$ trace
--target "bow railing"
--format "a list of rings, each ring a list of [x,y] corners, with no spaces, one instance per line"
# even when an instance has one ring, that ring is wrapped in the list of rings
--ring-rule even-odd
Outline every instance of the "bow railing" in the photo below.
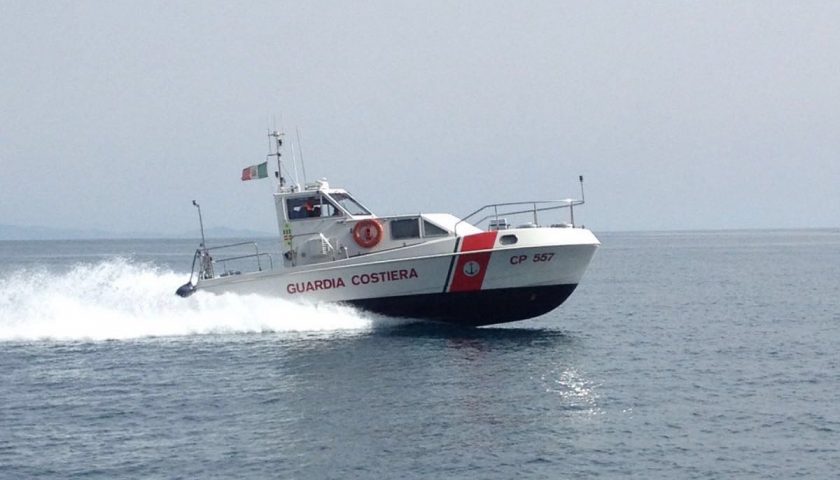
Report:
[[[570,210],[568,222],[554,223],[549,226],[562,227],[576,227],[574,216],[574,207],[583,204],[585,200],[564,199],[562,200],[539,200],[499,203],[484,205],[461,219],[455,226],[456,234],[458,225],[462,223],[468,223],[480,228],[482,223],[489,220],[488,230],[503,230],[515,225],[508,224],[508,217],[517,216],[521,217],[526,215],[530,217],[528,222],[515,226],[520,227],[537,227],[542,226],[540,219],[541,213],[545,212],[566,209]],[[472,222],[467,222],[472,218],[479,217],[480,213],[485,215]]]

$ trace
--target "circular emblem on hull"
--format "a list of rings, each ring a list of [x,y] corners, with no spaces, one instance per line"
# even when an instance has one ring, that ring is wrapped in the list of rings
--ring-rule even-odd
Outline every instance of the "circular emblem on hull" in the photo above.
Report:
[[[464,274],[469,277],[473,277],[477,275],[481,271],[481,267],[479,263],[475,261],[469,261],[464,264],[463,271]]]

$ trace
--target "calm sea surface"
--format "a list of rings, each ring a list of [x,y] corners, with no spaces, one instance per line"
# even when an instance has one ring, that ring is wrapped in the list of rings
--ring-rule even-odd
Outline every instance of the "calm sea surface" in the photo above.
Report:
[[[562,307],[540,318],[495,328],[465,329],[411,325],[342,308],[305,306],[251,296],[198,294],[183,300],[172,293],[186,280],[195,243],[180,241],[0,242],[0,478],[185,478],[332,478],[838,478],[840,456],[840,231],[752,231],[748,232],[601,234],[603,245],[580,287]]]

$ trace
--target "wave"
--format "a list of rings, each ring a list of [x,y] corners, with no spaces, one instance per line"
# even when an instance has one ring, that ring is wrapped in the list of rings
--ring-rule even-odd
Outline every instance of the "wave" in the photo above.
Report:
[[[174,295],[175,289],[185,281],[185,274],[164,271],[152,265],[134,263],[124,259],[113,259],[99,263],[78,265],[63,273],[50,272],[46,269],[19,270],[0,277],[0,341],[39,340],[103,340],[219,333],[343,331],[371,330],[375,319],[351,308],[335,305],[304,305],[284,300],[251,295],[197,293],[186,299]]]

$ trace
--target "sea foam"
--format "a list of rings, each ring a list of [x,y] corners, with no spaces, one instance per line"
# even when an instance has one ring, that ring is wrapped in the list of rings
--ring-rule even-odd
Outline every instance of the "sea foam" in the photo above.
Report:
[[[351,308],[334,305],[304,305],[280,299],[249,295],[197,293],[186,299],[174,295],[175,289],[186,281],[185,275],[162,270],[152,265],[135,263],[124,259],[114,259],[99,263],[79,265],[64,273],[51,272],[45,269],[19,270],[0,276],[0,341],[20,340],[91,340],[126,339],[155,336],[177,336],[216,333],[346,331],[370,329],[375,321],[371,318]]]

